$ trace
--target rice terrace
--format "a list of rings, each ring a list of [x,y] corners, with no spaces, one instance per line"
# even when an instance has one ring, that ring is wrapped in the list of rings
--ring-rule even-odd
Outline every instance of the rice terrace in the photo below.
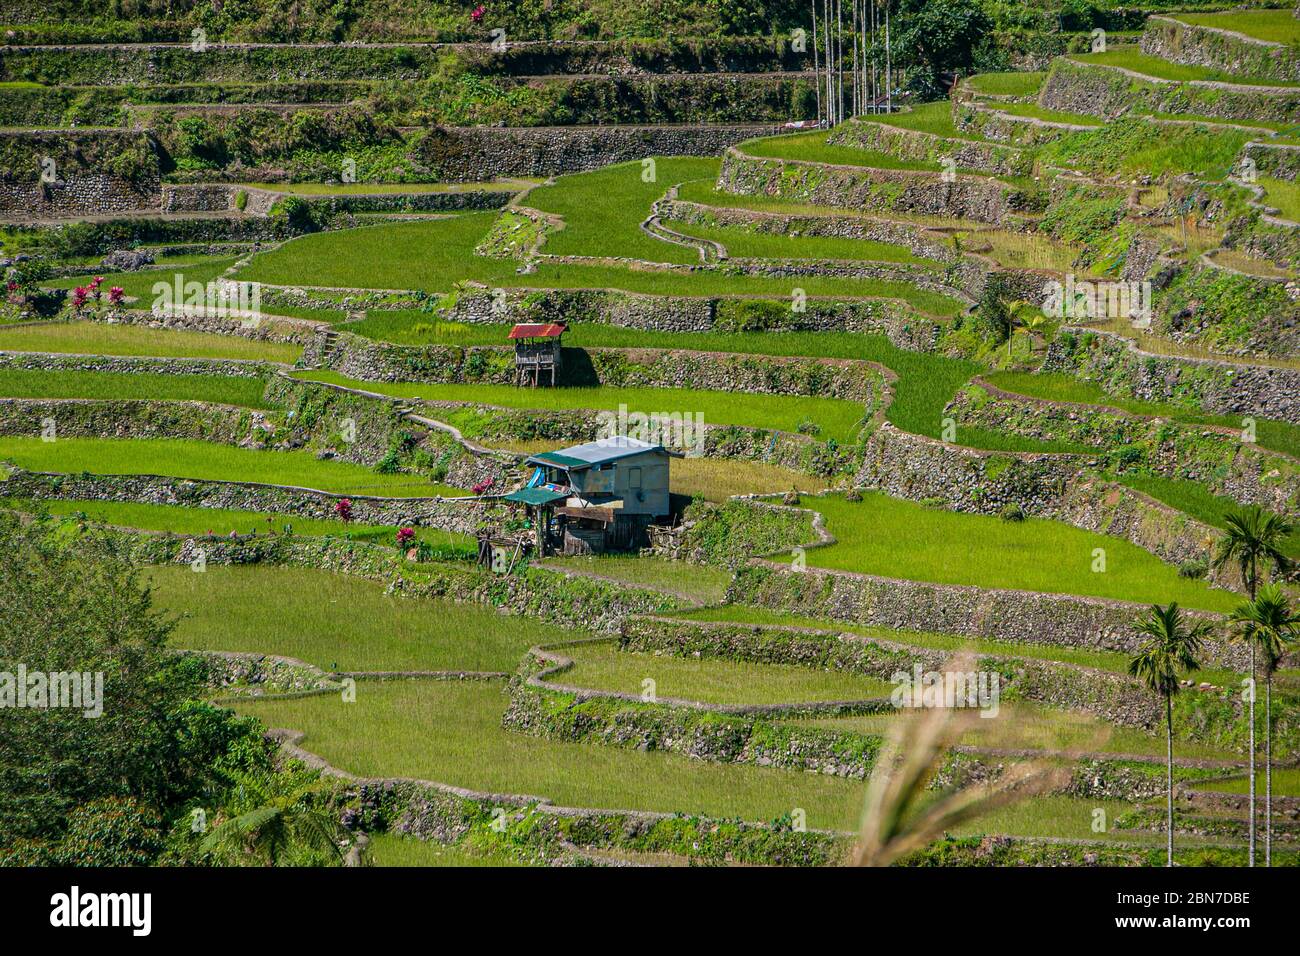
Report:
[[[266,0],[7,0],[0,26],[0,588],[0,863],[16,867],[1296,867],[1300,853],[1300,8],[1173,0],[713,0],[457,2]]]

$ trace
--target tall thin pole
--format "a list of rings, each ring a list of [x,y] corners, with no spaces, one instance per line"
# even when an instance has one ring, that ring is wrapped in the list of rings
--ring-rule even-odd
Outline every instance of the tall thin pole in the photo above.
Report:
[[[827,67],[826,84],[826,96],[828,107],[828,123],[833,126],[835,122],[833,90],[832,60],[831,27],[830,17],[831,13],[831,0],[824,0],[823,7],[823,14],[825,53]]]
[[[851,104],[852,103],[851,115],[855,116],[860,114],[860,93],[858,82],[859,59],[858,55],[859,43],[859,20],[858,16],[859,0],[851,0],[852,44]]]
[[[844,100],[843,77],[843,42],[842,19],[842,0],[836,0],[836,17],[837,35],[836,40],[837,58],[836,62],[837,74],[837,103],[839,120],[843,119]]]
[[[878,87],[875,42],[877,18],[876,0],[870,0],[871,4],[870,14],[871,18],[870,38],[871,46],[871,83],[872,113],[878,112]]]
[[[816,96],[818,126],[822,126],[822,108],[821,85],[820,68],[817,44],[817,19],[816,0],[811,0],[814,62],[814,84]]]
[[[886,2],[885,11],[885,52],[886,58],[885,75],[886,113],[892,113],[892,56],[890,36],[890,9]]]

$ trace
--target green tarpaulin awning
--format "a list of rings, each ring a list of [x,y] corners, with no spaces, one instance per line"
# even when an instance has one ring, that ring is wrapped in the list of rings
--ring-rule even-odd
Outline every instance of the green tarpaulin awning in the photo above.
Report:
[[[568,498],[568,494],[540,487],[522,488],[504,496],[506,500],[536,506],[544,505]]]

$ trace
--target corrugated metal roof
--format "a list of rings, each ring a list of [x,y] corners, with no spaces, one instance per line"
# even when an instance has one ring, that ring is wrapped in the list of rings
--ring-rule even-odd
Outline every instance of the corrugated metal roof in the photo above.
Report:
[[[649,443],[625,436],[615,436],[551,452],[544,452],[527,459],[528,463],[537,463],[553,465],[571,469],[581,469],[649,451],[664,451],[662,446]]]
[[[507,337],[512,340],[518,339],[559,337],[567,330],[564,323],[525,323],[527,324],[515,324]]]

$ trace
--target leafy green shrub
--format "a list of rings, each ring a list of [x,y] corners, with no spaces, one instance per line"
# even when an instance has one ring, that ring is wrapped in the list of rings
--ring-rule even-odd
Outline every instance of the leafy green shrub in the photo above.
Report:
[[[1024,521],[1026,516],[1021,506],[1016,503],[1010,503],[1002,507],[999,513],[999,517],[1003,520],[1009,522],[1020,522]]]
[[[67,831],[55,852],[60,864],[71,866],[142,866],[150,864],[161,850],[163,843],[162,820],[157,811],[131,798],[104,798],[78,807],[69,815]]]

